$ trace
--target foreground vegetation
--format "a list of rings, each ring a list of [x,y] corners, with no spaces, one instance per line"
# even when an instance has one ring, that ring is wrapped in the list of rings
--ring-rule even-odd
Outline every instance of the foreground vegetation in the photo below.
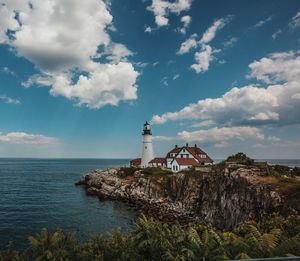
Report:
[[[142,216],[133,229],[132,233],[128,235],[124,234],[121,229],[117,229],[110,233],[108,237],[104,237],[101,235],[96,236],[85,242],[78,242],[73,234],[64,234],[61,230],[51,233],[45,229],[35,236],[28,237],[29,245],[28,249],[20,253],[14,252],[11,244],[6,251],[0,252],[0,260],[88,260],[202,260],[218,260],[252,258],[278,257],[300,255],[300,216],[292,216],[285,218],[275,216],[271,218],[264,224],[259,224],[253,221],[245,222],[232,231],[219,231],[210,226],[199,224],[191,224],[186,227],[182,227],[178,225],[170,225]]]

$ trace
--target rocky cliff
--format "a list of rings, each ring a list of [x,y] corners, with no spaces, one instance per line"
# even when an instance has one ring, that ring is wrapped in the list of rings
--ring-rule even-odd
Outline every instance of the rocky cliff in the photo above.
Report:
[[[280,189],[279,184],[274,177],[268,177],[259,169],[253,166],[252,167],[239,165],[235,165],[220,170],[212,170],[208,172],[186,173],[159,175],[145,175],[142,170],[135,171],[133,175],[125,176],[121,169],[110,169],[103,171],[99,170],[86,174],[76,185],[84,185],[89,195],[96,195],[101,199],[113,199],[125,201],[132,205],[138,210],[144,213],[165,221],[176,221],[184,223],[194,220],[199,220],[203,222],[209,223],[219,228],[231,228],[239,223],[249,219],[262,220],[272,213],[278,213],[286,215],[291,214],[298,214],[297,208],[286,203],[287,199]],[[299,203],[299,199],[294,202]]]

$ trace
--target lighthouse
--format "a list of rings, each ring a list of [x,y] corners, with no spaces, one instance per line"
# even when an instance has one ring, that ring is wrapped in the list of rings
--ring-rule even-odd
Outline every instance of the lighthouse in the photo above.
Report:
[[[141,163],[141,167],[144,168],[149,166],[149,161],[151,161],[154,157],[153,152],[152,141],[152,137],[151,128],[150,124],[146,121],[145,125],[144,123],[143,131],[142,136],[143,134],[143,146]]]

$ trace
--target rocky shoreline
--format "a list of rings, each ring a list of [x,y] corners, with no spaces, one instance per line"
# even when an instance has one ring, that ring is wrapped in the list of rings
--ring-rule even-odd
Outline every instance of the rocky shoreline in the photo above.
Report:
[[[83,185],[88,195],[98,196],[100,200],[118,200],[126,202],[139,212],[156,218],[166,222],[177,222],[185,224],[191,221],[199,221],[211,224],[222,229],[229,229],[240,223],[250,219],[255,220],[265,220],[270,214],[277,213],[284,215],[298,214],[298,210],[287,204],[284,196],[280,191],[277,184],[269,178],[265,176],[265,173],[255,166],[246,166],[233,164],[221,170],[213,170],[208,173],[180,173],[164,175],[145,175],[142,170],[136,170],[131,176],[124,176],[124,172],[120,169],[113,168],[105,170],[96,170],[85,175],[81,179],[76,185]]]

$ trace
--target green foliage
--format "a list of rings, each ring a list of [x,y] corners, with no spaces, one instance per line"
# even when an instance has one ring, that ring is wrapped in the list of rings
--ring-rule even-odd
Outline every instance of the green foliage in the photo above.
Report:
[[[217,172],[222,172],[226,167],[226,162],[227,161],[223,160],[222,161],[216,164],[212,165],[212,169],[213,171],[219,173]]]
[[[292,170],[291,174],[294,176],[300,176],[300,167],[294,167]]]
[[[143,174],[150,175],[155,175],[160,176],[169,175],[173,174],[172,171],[160,168],[161,167],[149,167],[144,169],[143,170]]]
[[[50,232],[46,229],[42,229],[40,233],[35,236],[29,236],[28,239],[30,248],[27,255],[33,259],[38,260],[72,260],[75,256],[77,245],[74,234],[69,234],[65,235],[62,231],[57,231],[53,233]]]
[[[271,175],[275,177],[280,178],[286,176],[290,177],[294,177],[293,171],[289,168],[291,167],[279,165],[272,165],[270,166],[269,167],[270,171],[270,175]]]
[[[203,173],[202,171],[196,170],[196,168],[194,167],[189,167],[191,168],[187,168],[181,171],[181,173],[183,173],[187,175],[187,176],[196,177],[202,177]]]
[[[82,260],[86,261],[99,260],[123,260],[125,261],[134,260],[219,260],[274,257],[300,255],[300,216],[292,216],[285,218],[278,216],[274,216],[261,225],[253,221],[249,221],[240,225],[232,231],[220,231],[210,226],[201,224],[192,223],[185,227],[183,227],[178,224],[167,224],[142,216],[138,221],[131,234],[127,235],[120,229],[117,229],[108,234],[105,238],[100,235],[95,236],[86,242],[80,242],[76,241],[74,235],[70,234],[65,235],[62,231],[58,231],[51,233],[45,229],[35,236],[29,236],[29,248],[21,254],[14,252],[11,243],[5,252],[0,253],[0,260],[6,261],[13,260]]]
[[[254,163],[254,160],[250,158],[245,154],[241,152],[238,153],[230,156],[229,156],[226,161],[229,162],[234,162],[238,164],[251,165]]]

